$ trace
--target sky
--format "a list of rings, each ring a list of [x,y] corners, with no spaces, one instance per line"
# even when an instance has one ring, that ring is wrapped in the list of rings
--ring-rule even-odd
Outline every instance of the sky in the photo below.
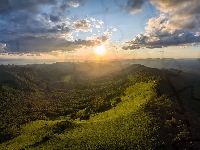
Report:
[[[96,59],[126,59],[149,58],[200,58],[200,52],[199,46],[200,38],[200,0],[19,0],[0,0],[0,59],[12,59],[21,60],[25,59],[40,60],[46,60],[53,59],[59,61],[76,60],[80,60],[84,61]],[[104,55],[99,55],[94,51],[98,46],[103,47],[105,51]]]

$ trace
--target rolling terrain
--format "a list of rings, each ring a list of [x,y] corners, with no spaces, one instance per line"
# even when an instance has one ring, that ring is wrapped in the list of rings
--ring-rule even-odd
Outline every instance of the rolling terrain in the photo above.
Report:
[[[139,64],[131,65],[124,65],[119,68],[118,64],[101,63],[103,64],[93,63],[89,64],[75,63],[68,67],[63,64],[56,71],[53,66],[14,66],[0,66],[0,74],[2,75],[0,89],[1,104],[0,105],[0,141],[1,139],[0,149],[192,149],[198,149],[200,146],[200,132],[199,128],[200,122],[199,118],[200,114],[199,108],[200,104],[198,91],[200,87],[198,80],[198,76],[189,72],[185,72],[175,69],[161,69],[149,68]],[[101,68],[101,72],[95,72],[95,69]],[[85,66],[89,66],[89,70]]]

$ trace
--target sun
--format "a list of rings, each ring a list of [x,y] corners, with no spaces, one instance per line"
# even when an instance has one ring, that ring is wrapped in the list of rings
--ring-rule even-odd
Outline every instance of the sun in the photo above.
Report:
[[[102,45],[100,46],[98,46],[94,48],[96,54],[101,56],[104,55],[105,51],[105,47]]]

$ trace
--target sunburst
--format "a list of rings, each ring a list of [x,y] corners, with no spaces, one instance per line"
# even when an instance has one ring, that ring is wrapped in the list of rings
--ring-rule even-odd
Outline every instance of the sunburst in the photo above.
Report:
[[[105,51],[105,47],[102,45],[100,46],[98,46],[94,48],[96,54],[101,56],[104,55]]]

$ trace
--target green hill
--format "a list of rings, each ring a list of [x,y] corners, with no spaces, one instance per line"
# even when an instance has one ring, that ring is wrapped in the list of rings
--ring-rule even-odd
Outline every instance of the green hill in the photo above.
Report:
[[[113,76],[110,75],[99,78],[94,78],[88,77],[80,82],[78,87],[66,93],[62,92],[51,91],[45,96],[39,91],[28,95],[30,99],[24,100],[27,94],[22,95],[19,90],[15,90],[6,86],[0,86],[4,93],[0,93],[8,100],[6,110],[1,107],[1,112],[6,111],[7,117],[1,115],[1,122],[5,121],[9,122],[10,127],[8,131],[15,134],[8,140],[4,140],[0,146],[1,150],[12,149],[174,149],[188,149],[200,147],[198,137],[200,132],[198,126],[200,124],[199,113],[196,109],[200,106],[200,102],[188,96],[187,100],[183,99],[177,100],[177,98],[169,95],[172,91],[165,74],[171,74],[168,70],[151,69],[144,66],[136,65],[120,72],[115,72]],[[175,89],[185,84],[178,81],[174,81]],[[22,120],[29,120],[24,123],[17,123],[22,116]],[[22,108],[31,108],[30,111],[23,109],[19,111],[18,105]],[[12,115],[11,110],[15,110],[17,115]],[[10,90],[10,95],[13,99],[9,99],[8,92]],[[19,99],[14,99],[16,94]],[[29,112],[27,116],[24,113]],[[179,79],[183,79],[180,75]],[[96,95],[92,95],[95,91]],[[185,112],[182,111],[183,106]],[[14,129],[11,128],[15,125]]]
[[[157,131],[156,123],[156,118],[149,112],[145,110],[145,106],[150,100],[156,96],[154,91],[155,85],[154,83],[139,83],[126,89],[126,96],[121,97],[122,101],[115,107],[107,111],[98,114],[85,121],[79,121],[79,119],[72,122],[72,124],[64,129],[62,133],[57,133],[59,129],[59,123],[65,124],[65,122],[60,120],[50,121],[37,121],[29,123],[23,126],[21,130],[21,134],[19,136],[12,140],[1,145],[3,149],[12,149],[13,147],[16,149],[28,148],[32,149],[41,147],[45,149],[69,148],[82,149],[88,149],[105,148],[103,149],[122,148],[126,149],[129,148],[143,148],[152,147],[157,138],[155,135]]]

